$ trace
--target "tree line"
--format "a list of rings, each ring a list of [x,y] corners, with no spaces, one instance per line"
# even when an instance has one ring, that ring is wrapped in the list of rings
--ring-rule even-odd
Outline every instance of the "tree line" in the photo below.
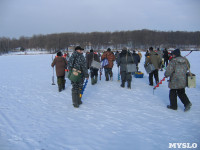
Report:
[[[0,37],[0,53],[6,53],[10,51],[20,47],[26,49],[37,49],[41,50],[45,49],[51,52],[56,51],[62,49],[66,49],[71,46],[81,45],[83,47],[88,48],[86,47],[92,48],[96,50],[101,49],[106,49],[107,47],[111,47],[114,49],[120,49],[124,46],[134,49],[147,49],[151,46],[155,48],[170,48],[168,47],[177,48],[175,47],[183,48],[187,47],[191,45],[196,47],[200,47],[200,31],[193,32],[181,31],[159,31],[149,30],[144,29],[144,30],[125,31],[107,32],[99,32],[83,33],[79,33],[75,32],[54,34],[41,35],[34,35],[31,37],[25,37],[23,36],[18,39],[14,38],[11,39],[6,37]]]

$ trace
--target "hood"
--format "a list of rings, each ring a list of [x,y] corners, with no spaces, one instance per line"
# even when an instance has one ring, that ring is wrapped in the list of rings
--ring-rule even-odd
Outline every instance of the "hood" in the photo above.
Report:
[[[150,55],[159,55],[154,51],[150,51]]]
[[[177,60],[175,61],[177,62],[183,64],[181,63],[186,63],[186,59],[183,57],[177,57],[173,59]]]

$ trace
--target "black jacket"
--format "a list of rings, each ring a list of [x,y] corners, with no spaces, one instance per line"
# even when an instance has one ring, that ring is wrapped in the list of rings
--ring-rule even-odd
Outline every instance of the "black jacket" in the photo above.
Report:
[[[117,61],[118,66],[120,66],[120,71],[126,71],[127,67],[127,64],[133,64],[134,63],[134,59],[132,54],[129,52],[125,50],[121,50],[123,51],[120,53],[118,58]]]

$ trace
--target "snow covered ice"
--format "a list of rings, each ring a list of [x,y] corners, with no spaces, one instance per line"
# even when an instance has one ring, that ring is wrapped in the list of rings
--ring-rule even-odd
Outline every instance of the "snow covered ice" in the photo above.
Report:
[[[57,85],[52,85],[52,70],[51,66],[52,59],[52,55],[48,54],[40,55],[8,55],[0,56],[0,146],[0,150],[169,150],[169,143],[197,143],[198,146],[196,150],[200,148],[200,77],[200,72],[199,68],[200,60],[200,52],[193,52],[187,57],[190,62],[192,73],[196,74],[196,88],[186,88],[186,92],[193,105],[189,112],[184,112],[184,107],[178,98],[178,110],[174,111],[166,108],[169,103],[169,91],[166,80],[156,89],[153,96],[153,87],[148,86],[148,76],[145,71],[143,66],[144,62],[144,53],[140,64],[139,65],[140,71],[144,72],[144,78],[133,78],[132,85],[132,89],[121,88],[118,80],[118,69],[116,63],[113,69],[114,74],[113,81],[105,82],[104,72],[101,80],[95,85],[91,85],[90,79],[84,92],[83,99],[83,103],[78,109],[73,107],[71,96],[71,84],[67,78],[66,89],[59,93]],[[160,79],[162,80],[164,72],[159,72]],[[189,52],[181,52],[184,57]]]

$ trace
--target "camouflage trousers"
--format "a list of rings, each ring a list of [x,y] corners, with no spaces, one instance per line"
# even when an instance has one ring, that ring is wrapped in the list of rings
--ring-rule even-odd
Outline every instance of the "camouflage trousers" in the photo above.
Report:
[[[77,91],[77,92],[81,90],[82,90],[84,81],[84,78],[81,78],[79,82],[71,82],[72,86],[72,91]]]
[[[83,96],[81,94],[83,86],[84,80],[84,78],[81,78],[79,82],[71,82],[72,86],[72,100],[74,107],[79,107],[80,104],[82,104],[81,97]]]

